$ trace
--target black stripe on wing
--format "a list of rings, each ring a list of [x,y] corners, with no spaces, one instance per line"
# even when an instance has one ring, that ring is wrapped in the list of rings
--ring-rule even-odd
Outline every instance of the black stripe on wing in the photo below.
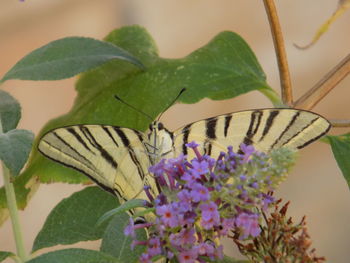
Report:
[[[117,127],[113,127],[114,131],[115,131],[122,141],[122,142],[125,147],[129,147],[130,146],[130,142],[126,135],[125,134],[121,129]]]
[[[119,145],[109,130],[108,127],[104,126],[102,126],[102,128],[106,133],[108,136],[114,143],[118,148],[119,146]]]
[[[280,135],[274,142],[270,147],[270,149],[274,149],[272,148],[281,140],[284,135],[293,125],[299,116],[300,116],[300,112],[298,110],[294,115],[291,120],[287,125]],[[300,131],[299,132],[287,140],[283,145],[290,141],[293,138],[297,135]]]
[[[229,114],[225,116],[225,121],[224,132],[224,136],[227,137],[228,130],[231,122],[232,116],[232,114]]]
[[[136,166],[141,179],[142,179],[142,181],[145,176],[145,174],[141,164],[140,163],[134,151],[130,145],[130,141],[125,133],[120,129],[115,127],[114,130],[120,138],[122,141],[122,142],[124,145],[128,150],[129,155],[132,161],[135,165]],[[143,145],[143,139],[138,132],[134,131],[137,134],[141,144]]]
[[[75,153],[82,159],[86,162],[94,167],[94,166],[89,159],[88,159],[79,152],[66,141],[54,131],[52,134],[67,147],[72,151]],[[47,144],[59,151],[61,152],[63,151],[59,149],[53,145],[48,142],[49,141],[44,140]],[[81,163],[81,160],[77,160],[77,159],[70,155],[66,152],[64,152],[66,155],[77,161]],[[47,155],[41,151],[46,157]],[[87,167],[93,170],[95,170],[90,167]],[[85,165],[87,166],[86,163]]]
[[[98,143],[96,139],[90,131],[88,127],[84,126],[80,126],[79,125],[80,129],[84,135],[89,141],[93,147],[94,147],[99,151],[101,155],[112,167],[116,169],[118,168],[118,164],[117,163],[109,153]]]
[[[71,134],[72,134],[83,147],[90,152],[91,152],[95,155],[94,151],[93,153],[92,151],[81,137],[75,130],[74,127],[66,127],[68,128],[64,128]]]
[[[252,139],[257,132],[260,125],[263,112],[259,110],[254,110],[251,115],[251,117],[250,124],[243,142],[245,145],[249,145],[253,143]]]
[[[206,137],[210,139],[216,139],[216,127],[218,119],[219,118],[213,117],[215,118],[210,118],[205,120],[206,130]]]
[[[267,119],[262,135],[260,139],[258,140],[261,141],[262,141],[268,133],[270,129],[273,125],[275,119],[280,112],[279,110],[273,110],[269,113],[269,117]]]
[[[331,127],[331,125],[329,125],[327,129],[324,132],[313,138],[301,145],[296,148],[300,149],[317,140],[323,136],[327,134]]]
[[[48,141],[44,140],[42,141],[44,142],[52,148],[74,160],[79,163],[80,163],[88,168],[94,172],[97,171],[93,168],[96,168],[93,164],[75,149],[55,132],[51,133],[67,147],[75,153],[81,159],[78,159],[74,156],[69,154],[66,152],[62,152],[62,149],[52,144]],[[39,148],[38,148],[41,153],[52,160],[56,161],[62,164],[66,164],[59,160],[54,158],[47,154]]]
[[[182,130],[183,135],[182,150],[183,154],[186,155],[188,154],[186,145],[188,142],[188,140],[192,124],[193,123],[186,125]]]
[[[320,118],[318,117],[317,117],[313,119],[290,138],[285,142],[282,144],[284,145],[291,141],[291,140],[297,136],[302,132],[309,127]],[[330,127],[330,125],[324,132],[317,136],[311,139],[303,144],[299,146],[297,146],[297,149],[300,149],[306,146],[314,141],[318,139],[324,135],[329,131]]]
[[[208,142],[205,153],[210,156],[212,152],[212,143],[210,142]]]
[[[53,161],[63,165],[64,166],[71,168],[83,174],[98,185],[103,189],[108,192],[112,193],[112,194],[117,196],[122,199],[122,196],[120,192],[116,189],[112,189],[101,183],[98,180],[82,169],[80,168],[54,158],[50,156],[45,153],[39,148],[39,150],[44,156]],[[42,140],[51,147],[71,158],[80,163],[84,165],[81,161],[76,159],[72,156],[61,150],[61,149],[54,146],[47,142],[48,141]],[[79,155],[90,163],[92,163],[84,157],[80,155]],[[89,167],[87,167],[93,171],[95,170]],[[70,145],[65,142],[66,146]]]
[[[137,136],[139,140],[145,148],[145,153],[147,153],[147,154],[144,155],[147,156],[148,160],[151,165],[152,162],[151,157],[148,153],[148,148],[147,150],[146,143],[144,140],[144,136],[143,138],[142,133],[136,130],[132,130]]]

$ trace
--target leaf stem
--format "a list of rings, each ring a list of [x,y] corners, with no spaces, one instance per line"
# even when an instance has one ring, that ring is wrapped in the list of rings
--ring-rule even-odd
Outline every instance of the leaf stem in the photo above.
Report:
[[[350,120],[344,120],[332,119],[330,120],[329,120],[333,128],[334,127],[350,127]]]
[[[291,80],[285,48],[283,37],[275,5],[273,0],[264,0],[265,9],[267,14],[273,39],[278,65],[280,78],[282,100],[285,105],[291,106],[293,102],[292,89]]]
[[[271,89],[260,89],[259,91],[265,95],[272,103],[275,106],[273,107],[279,108],[284,106],[283,102],[282,102],[280,97],[275,90]]]
[[[321,100],[334,88],[335,88],[337,84],[349,74],[350,70],[350,54],[349,54],[329,72],[313,87],[302,96],[294,103],[294,107],[304,109],[310,110]]]
[[[29,259],[26,253],[22,234],[21,227],[19,220],[17,205],[14,187],[11,181],[11,176],[10,172],[3,162],[1,162],[3,174],[5,191],[6,194],[7,206],[9,210],[12,226],[14,236],[16,245],[18,258],[17,258],[16,262],[25,262]],[[0,132],[2,132],[2,124],[0,120]]]
[[[14,188],[12,183],[10,179],[10,173],[9,171],[4,164],[2,164],[4,181],[5,190],[6,194],[7,204],[9,211],[11,219],[14,236],[16,244],[17,252],[18,256],[21,260],[21,262],[26,262],[28,258],[25,250],[23,238],[19,221],[16,199]]]

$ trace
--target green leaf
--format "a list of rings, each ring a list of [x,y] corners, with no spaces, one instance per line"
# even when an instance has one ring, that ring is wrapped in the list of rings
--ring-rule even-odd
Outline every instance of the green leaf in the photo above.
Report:
[[[6,132],[8,131],[16,128],[19,121],[21,117],[21,109],[20,105],[17,100],[8,93],[2,90],[0,90],[0,117],[2,128],[2,132]]]
[[[135,211],[134,215],[133,213],[133,218],[135,219],[141,217],[147,218],[148,219],[152,219],[154,217],[155,211],[156,209],[153,207],[149,207],[151,208],[148,208],[140,210]]]
[[[98,220],[97,225],[99,225],[106,221],[108,219],[117,214],[128,211],[132,209],[140,207],[144,207],[144,203],[145,201],[141,199],[132,199],[122,204],[118,207],[107,212]]]
[[[176,59],[167,59],[159,57],[153,40],[144,29],[138,26],[131,26],[122,28],[111,33],[106,40],[127,50],[139,57],[148,70],[142,72],[123,61],[112,61],[97,69],[83,74],[77,84],[78,95],[71,111],[67,114],[49,122],[41,131],[41,135],[49,130],[58,127],[82,123],[87,124],[105,124],[133,128],[143,131],[147,128],[150,122],[148,118],[115,99],[116,95],[155,118],[168,107],[179,93],[181,89],[186,88],[185,92],[181,95],[180,100],[186,103],[194,103],[204,98],[221,99],[228,99],[253,90],[274,92],[266,83],[264,74],[253,53],[241,37],[231,32],[222,32],[206,45],[184,58]],[[42,182],[67,182],[72,183],[87,182],[87,178],[77,172],[50,161],[34,150],[28,168],[25,172],[39,177]]]
[[[90,38],[80,37],[68,37],[57,40],[50,43],[33,51],[16,63],[14,67],[7,72],[1,81],[11,79],[34,80],[55,80],[67,78],[97,67],[111,60],[118,59],[127,61],[143,69],[142,63],[128,52],[110,43]]]
[[[69,249],[59,250],[43,254],[26,262],[27,263],[119,263],[119,261],[109,255],[107,255],[98,251],[85,249],[71,248],[73,249]]]
[[[0,133],[0,158],[8,168],[13,176],[17,175],[23,167],[27,160],[31,149],[34,137],[33,133],[27,130],[21,130],[17,129],[15,130],[11,130],[6,133]]]
[[[6,258],[14,256],[15,255],[11,252],[0,251],[0,262],[5,260]]]
[[[121,214],[117,214],[110,222],[107,228],[103,237],[100,250],[113,256],[121,262],[125,263],[129,263],[138,262],[138,258],[144,251],[144,246],[136,246],[132,251],[131,248],[132,238],[124,235],[124,231],[125,227],[129,224],[129,216],[124,213]],[[143,229],[136,230],[136,240],[146,240],[146,234]]]
[[[326,136],[331,145],[332,150],[335,158],[339,167],[342,172],[343,175],[349,186],[350,188],[350,164],[349,160],[350,156],[350,133],[338,136]]]
[[[43,227],[35,239],[33,247],[33,251],[43,248],[61,244],[72,244],[81,241],[96,240],[101,238],[107,226],[108,221],[96,228],[96,223],[101,216],[106,212],[119,205],[117,198],[106,192],[98,187],[88,187],[83,190],[75,193],[69,197],[61,201],[51,212],[47,218]]]
[[[223,256],[225,257],[221,260],[215,262],[222,263],[248,263],[251,261],[245,260],[240,260],[232,258],[233,257]]]

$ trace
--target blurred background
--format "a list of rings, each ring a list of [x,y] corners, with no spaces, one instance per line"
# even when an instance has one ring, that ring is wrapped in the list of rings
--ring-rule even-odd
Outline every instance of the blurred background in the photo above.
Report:
[[[34,49],[56,39],[68,36],[86,36],[101,39],[114,29],[125,25],[138,24],[146,27],[157,43],[161,57],[176,58],[182,57],[205,44],[218,33],[224,30],[235,31],[245,39],[254,51],[267,76],[269,85],[279,90],[278,71],[270,32],[262,1],[230,0],[213,1],[209,0],[146,1],[138,0],[49,0],[27,0],[23,2],[15,0],[2,0],[0,4],[0,76],[4,75],[18,60]],[[298,222],[303,215],[307,216],[308,228],[318,255],[327,257],[327,262],[344,263],[349,261],[350,223],[350,195],[348,187],[338,168],[328,145],[321,143],[315,143],[300,152],[299,161],[288,179],[275,195],[291,201],[289,213]],[[348,54],[350,43],[349,25],[350,21],[350,11],[339,19],[313,48],[302,52],[293,47],[293,43],[303,45],[309,42],[320,25],[333,13],[337,5],[337,0],[285,0],[276,2],[284,34],[293,84],[295,100],[303,94],[335,65]],[[68,111],[72,105],[75,95],[74,84],[75,78],[51,82],[7,81],[1,88],[11,93],[22,104],[22,119],[19,126],[37,133],[47,121]],[[175,105],[163,115],[162,121],[172,130],[193,121],[233,111],[271,106],[268,100],[256,91],[234,99],[220,102],[205,100],[193,105]],[[34,239],[49,212],[60,200],[83,187],[78,185],[54,184],[42,185],[25,210],[20,213],[26,248],[30,250]],[[349,97],[350,78],[348,77],[313,110],[327,118],[350,118]],[[10,222],[8,220],[0,229],[0,251],[15,251]],[[347,133],[349,129],[332,129],[332,134]],[[89,248],[98,248],[98,242],[91,242],[82,246]],[[227,244],[227,253],[233,255],[233,244]]]

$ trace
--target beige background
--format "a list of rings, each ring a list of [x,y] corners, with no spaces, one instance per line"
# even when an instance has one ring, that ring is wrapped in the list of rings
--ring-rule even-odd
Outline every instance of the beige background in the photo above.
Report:
[[[249,44],[255,52],[267,75],[269,84],[277,90],[279,86],[278,73],[271,39],[262,1],[256,0],[223,0],[219,1],[205,0],[150,1],[132,0],[74,0],[28,0],[24,3],[16,0],[2,0],[0,6],[0,77],[19,59],[32,50],[53,40],[68,36],[88,36],[101,39],[114,28],[129,24],[141,24],[149,30],[158,44],[161,56],[175,58],[183,56],[206,43],[220,31],[231,30],[240,34]],[[349,262],[350,223],[350,196],[348,188],[326,144],[316,143],[301,151],[298,163],[288,180],[281,187],[276,195],[292,201],[289,213],[298,221],[304,213],[307,218],[310,233],[319,254],[326,256],[329,262]],[[303,44],[309,41],[319,25],[327,19],[336,7],[337,0],[286,0],[276,1],[283,27],[293,81],[295,98],[299,97],[349,52],[350,36],[349,31],[350,13],[346,14],[338,20],[316,46],[306,51],[299,51],[293,47],[293,43]],[[18,99],[23,109],[20,127],[32,130],[37,133],[48,120],[66,112],[71,106],[75,95],[73,79],[52,82],[8,81],[2,87]],[[263,96],[256,91],[238,98],[223,102],[216,102],[205,100],[195,105],[175,105],[161,118],[169,128],[174,129],[191,121],[219,114],[238,110],[272,106]],[[27,250],[31,248],[32,242],[50,210],[64,197],[81,188],[75,185],[54,184],[42,185],[24,212],[20,213]],[[350,118],[349,97],[350,78],[346,78],[326,99],[313,110],[329,118]],[[0,228],[0,250],[15,250],[9,221]],[[96,248],[98,244],[92,242],[84,247]],[[232,245],[227,245],[227,252],[232,254]],[[336,133],[349,131],[345,129],[332,131]]]

